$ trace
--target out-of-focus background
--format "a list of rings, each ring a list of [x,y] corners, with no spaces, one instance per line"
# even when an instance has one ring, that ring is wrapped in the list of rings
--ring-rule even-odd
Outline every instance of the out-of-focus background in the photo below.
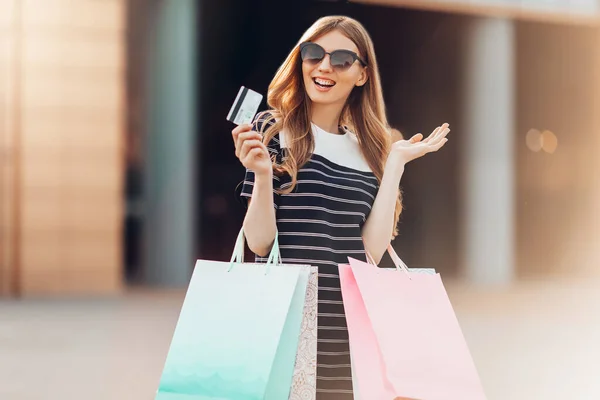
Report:
[[[195,259],[228,260],[245,212],[233,193],[245,172],[234,156],[230,123],[224,120],[241,84],[265,94],[271,77],[302,34],[319,16],[341,14],[358,18],[372,35],[380,65],[389,121],[406,137],[421,131],[426,134],[445,121],[452,125],[450,140],[442,151],[409,164],[402,182],[406,207],[394,246],[410,267],[435,267],[442,276],[490,399],[600,399],[600,210],[600,1],[594,0],[369,0],[356,1],[274,0],[0,0],[0,400],[58,399],[151,399],[155,392]]]

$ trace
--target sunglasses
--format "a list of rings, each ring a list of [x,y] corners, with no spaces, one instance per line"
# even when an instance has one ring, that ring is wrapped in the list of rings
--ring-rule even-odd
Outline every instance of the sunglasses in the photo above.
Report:
[[[348,69],[358,60],[365,68],[368,64],[355,53],[349,50],[335,50],[329,53],[318,44],[310,42],[305,42],[300,45],[300,52],[302,61],[315,65],[319,63],[324,59],[326,55],[330,55],[330,63],[333,68],[339,71],[344,71]]]

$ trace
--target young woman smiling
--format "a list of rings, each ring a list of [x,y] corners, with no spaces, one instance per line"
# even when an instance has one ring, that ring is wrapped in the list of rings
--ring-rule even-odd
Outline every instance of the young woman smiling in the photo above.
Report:
[[[366,261],[368,255],[378,264],[390,241],[397,235],[397,223],[402,209],[399,185],[406,163],[439,149],[447,142],[448,124],[439,126],[425,140],[421,134],[393,143],[386,116],[377,62],[372,41],[363,26],[351,18],[340,16],[320,18],[307,30],[279,69],[270,85],[267,98],[270,110],[259,114],[252,125],[239,126],[232,131],[236,155],[247,170],[240,195],[249,202],[244,224],[247,242],[259,262],[264,262],[277,234],[284,264],[309,264],[319,267],[317,386],[317,400],[353,399],[352,379],[348,335],[338,273],[338,264],[348,264],[348,256]]]

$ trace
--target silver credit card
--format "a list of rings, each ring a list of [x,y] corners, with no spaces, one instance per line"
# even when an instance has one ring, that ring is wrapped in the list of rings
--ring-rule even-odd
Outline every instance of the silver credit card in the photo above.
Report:
[[[231,109],[227,117],[227,120],[237,125],[250,124],[253,120],[262,101],[263,96],[256,92],[243,86],[242,86],[239,91]]]

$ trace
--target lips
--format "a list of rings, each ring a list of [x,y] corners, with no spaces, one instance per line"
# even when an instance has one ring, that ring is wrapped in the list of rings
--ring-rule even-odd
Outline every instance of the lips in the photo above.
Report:
[[[334,86],[335,86],[336,82],[330,79],[320,77],[316,77],[312,79],[315,83],[317,87],[324,89],[328,89]]]

